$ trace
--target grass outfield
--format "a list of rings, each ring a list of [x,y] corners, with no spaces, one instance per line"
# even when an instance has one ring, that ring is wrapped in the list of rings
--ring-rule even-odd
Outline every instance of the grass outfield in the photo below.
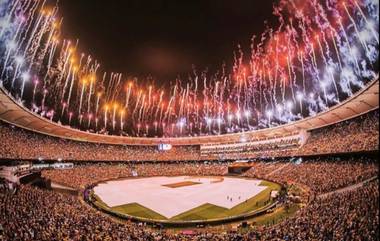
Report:
[[[292,204],[287,211],[286,211],[284,207],[281,207],[275,210],[271,213],[266,214],[262,216],[256,217],[252,219],[255,225],[271,225],[275,224],[279,222],[287,217],[291,216],[297,211],[300,209],[300,205],[296,204]]]
[[[97,206],[107,210],[108,209],[110,209],[110,207],[108,207],[108,205],[102,201],[98,195],[94,194],[93,190],[91,194],[92,196],[95,200],[94,202]]]
[[[113,207],[109,207],[104,203],[96,195],[96,202],[102,206],[112,210],[112,211],[137,217],[159,220],[181,221],[204,220],[223,218],[234,216],[246,213],[253,211],[258,210],[270,204],[271,204],[270,196],[270,192],[273,190],[279,191],[282,187],[278,184],[266,181],[262,181],[259,186],[267,186],[267,188],[255,196],[229,209],[211,204],[207,203],[180,214],[169,219],[162,215],[156,212],[137,203],[132,203]]]
[[[141,205],[137,203],[133,203],[112,207],[110,207],[101,200],[100,197],[93,193],[92,192],[92,196],[93,196],[95,200],[94,202],[97,206],[102,208],[106,210],[110,210],[118,213],[131,215],[132,216],[146,218],[160,220],[167,220],[167,218],[156,212]]]
[[[211,219],[222,218],[239,215],[260,209],[265,206],[270,204],[270,192],[273,190],[279,191],[282,187],[278,184],[266,181],[262,181],[259,186],[267,186],[268,188],[264,190],[255,196],[249,199],[245,202],[243,202],[229,209],[221,207],[211,204],[205,204],[199,207],[197,207],[188,211],[171,218],[170,220],[182,220],[186,221],[197,220],[206,220]]]
[[[200,206],[180,214],[171,218],[170,220],[177,221],[203,220],[206,220],[216,218],[220,216],[220,214],[224,213],[229,210],[226,208],[207,203]]]
[[[141,205],[137,203],[131,203],[129,204],[128,204],[112,207],[111,210],[121,213],[126,214],[137,217],[141,217],[150,219],[163,220],[167,220],[167,218],[156,212]]]

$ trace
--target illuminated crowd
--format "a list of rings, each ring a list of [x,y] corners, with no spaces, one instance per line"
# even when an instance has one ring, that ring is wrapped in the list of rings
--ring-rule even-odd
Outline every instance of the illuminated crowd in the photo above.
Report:
[[[353,152],[371,150],[378,150],[379,144],[379,110],[355,118],[354,121],[350,120],[338,123],[338,124],[313,131],[305,146],[298,150],[297,154],[305,155],[327,153],[338,153]]]
[[[0,123],[0,137],[2,141],[0,144],[0,154],[3,158],[16,159],[44,159],[55,160],[59,159],[66,160],[79,160],[83,161],[92,160],[96,161],[151,160],[159,161],[170,160],[206,160],[229,159],[247,158],[270,157],[283,157],[345,152],[369,151],[378,150],[379,142],[379,125],[378,121],[379,115],[379,111],[375,111],[360,117],[317,130],[311,131],[311,135],[303,146],[295,145],[295,140],[277,141],[256,146],[251,146],[247,149],[239,151],[235,151],[228,147],[228,152],[208,153],[202,153],[199,147],[195,146],[186,146],[174,147],[169,151],[162,152],[155,146],[131,146],[88,143],[61,139],[53,137],[49,137],[24,130],[8,125],[4,123]],[[240,144],[237,149],[241,149]]]
[[[298,164],[290,162],[277,162],[273,163],[269,162],[260,162],[254,165],[254,167],[247,171],[244,175],[273,180],[282,183],[301,183],[308,187],[315,193],[324,193],[365,180],[378,175],[378,164],[371,159],[363,157],[357,157],[350,160],[338,160],[335,158],[322,157],[324,158],[317,157]]]
[[[2,141],[0,144],[0,154],[3,158],[18,159],[33,159],[56,160],[60,159],[65,160],[92,160],[97,161],[136,160],[155,160],[159,161],[170,160],[195,160],[199,159],[199,152],[198,148],[190,146],[184,146],[170,149],[170,151],[160,152],[156,146],[151,147],[147,146],[135,146],[113,145],[80,142],[45,136],[4,124],[0,122],[0,137]]]
[[[297,163],[286,160],[275,162],[254,162],[253,167],[242,175],[245,176],[266,179],[285,184],[298,183],[310,187],[312,191],[319,194],[335,190],[342,187],[356,183],[378,175],[378,164],[371,158],[359,157],[348,160],[339,160],[335,158],[316,158]],[[192,175],[225,175],[228,171],[228,163],[183,163],[169,164],[159,163],[155,164],[117,165],[84,165],[73,169],[61,170],[47,170],[43,171],[43,176],[57,183],[79,189],[100,181],[126,177],[131,177],[135,174],[139,176],[160,176],[164,174],[169,176]]]
[[[358,189],[336,194],[321,198],[317,197],[310,205],[303,209],[293,217],[288,219],[281,223],[262,232],[252,233],[251,237],[255,240],[255,236],[262,240],[378,240],[379,228],[379,209],[378,205],[379,199],[378,180]]]
[[[277,139],[267,143],[257,143],[253,142],[241,143],[220,146],[216,145],[213,147],[201,150],[201,154],[202,156],[222,154],[223,155],[238,154],[245,153],[250,154],[266,152],[270,151],[274,151],[281,154],[283,150],[288,150],[294,149],[299,147],[299,138],[292,139]]]
[[[143,227],[138,223],[118,221],[88,206],[75,196],[55,192],[30,186],[20,185],[14,195],[10,192],[1,192],[0,197],[0,224],[3,233],[0,240],[179,240],[310,240],[377,240],[377,235],[379,231],[379,209],[377,205],[379,201],[378,180],[374,180],[358,188],[354,188],[324,196],[318,196],[308,205],[288,219],[272,226],[256,226],[244,233],[229,231],[223,233],[205,229],[198,230],[192,235],[187,235],[180,233]],[[268,174],[266,178],[274,180],[282,180],[282,183],[293,181],[310,185],[311,189],[319,193],[324,193],[357,183],[378,173],[378,165],[374,161],[370,161],[365,158],[360,158],[353,160],[340,161],[336,159],[327,161],[317,160],[303,162],[299,164],[283,162],[268,163],[260,162],[246,174],[252,177]],[[69,170],[45,170],[43,175],[56,181],[77,188],[82,188],[97,181],[113,178],[132,176],[133,171],[140,176],[169,175],[223,175],[227,170],[227,164],[220,163],[210,164],[188,163],[167,164],[115,165],[110,164],[96,165],[86,165]],[[319,184],[324,187],[318,189]]]
[[[368,156],[361,156],[342,159],[331,157],[277,158],[271,161],[255,161],[252,168],[242,176],[261,178],[281,183],[288,187],[295,183],[308,189],[317,198],[308,200],[312,202],[290,218],[276,225],[255,227],[243,234],[229,231],[225,233],[217,232],[208,229],[197,231],[195,235],[188,235],[141,227],[139,223],[119,222],[87,206],[78,197],[27,186],[20,186],[15,193],[3,189],[0,196],[0,240],[376,240],[379,229],[379,210],[377,205],[379,200],[378,181],[372,182],[360,188],[324,196],[319,196],[363,181],[378,176],[378,163]],[[166,152],[159,152],[156,147],[141,147],[119,146],[84,143],[43,136],[1,123],[0,128],[0,153],[3,158],[16,159],[33,158],[75,160],[85,160],[73,169],[61,170],[45,170],[41,175],[57,183],[81,190],[95,182],[124,177],[140,176],[213,175],[225,175],[228,171],[229,162],[194,162],[200,159],[215,159],[211,156],[201,157],[199,148],[190,146],[175,148]],[[343,122],[336,125],[311,132],[311,136],[305,145],[297,149],[272,149],[260,152],[260,156],[291,156],[298,152],[302,154],[328,153],[378,150],[378,110],[350,121]],[[143,160],[152,158],[156,160],[177,160],[177,162],[123,163],[95,164],[87,161],[98,160]],[[235,157],[248,157],[259,155],[243,151]],[[185,160],[193,160],[193,162],[182,162]]]
[[[92,165],[92,164],[80,166],[73,169],[59,170],[47,170],[43,171],[43,176],[59,184],[62,184],[73,188],[82,189],[91,184],[98,182],[118,178],[131,177],[135,174],[139,176],[161,176],[164,174],[170,176],[193,175],[224,175],[228,172],[226,163],[222,164],[216,163],[205,164],[195,163],[184,163],[172,164],[158,163],[156,164],[140,164],[136,165],[126,164],[115,165],[101,164]]]
[[[78,194],[21,184],[12,184],[0,178],[0,241],[176,241],[244,241],[267,240],[303,241],[312,240],[354,240],[379,241],[379,159],[373,155],[379,152],[379,109],[355,118],[315,130],[299,130],[295,139],[251,140],[244,139],[244,132],[275,127],[267,131],[277,137],[276,127],[282,126],[286,133],[287,124],[299,120],[309,123],[307,118],[340,106],[332,114],[341,119],[337,113],[344,108],[344,103],[366,95],[378,80],[379,44],[378,1],[354,0],[299,1],[279,0],[273,6],[273,16],[265,24],[265,32],[250,34],[253,38],[240,41],[249,43],[234,47],[233,58],[215,70],[194,66],[185,79],[177,78],[162,80],[129,76],[102,68],[106,65],[93,58],[95,54],[78,45],[79,40],[69,40],[61,27],[63,18],[58,0],[0,0],[0,89],[4,95],[3,104],[15,100],[17,105],[60,125],[98,134],[149,137],[184,137],[229,134],[239,135],[239,142],[227,147],[202,152],[200,145],[178,146],[166,151],[159,150],[157,146],[114,145],[63,139],[28,131],[0,121],[0,156],[2,160],[22,161],[27,160],[76,164],[73,169],[45,169],[40,174],[46,180],[78,190]],[[192,235],[176,230],[154,228],[144,223],[118,219],[96,209],[86,202],[87,191],[96,183],[111,179],[141,177],[190,175],[197,176],[226,176],[233,160],[242,165],[248,159],[253,160],[252,168],[237,177],[246,177],[275,182],[282,185],[278,207],[285,209],[285,205],[292,202],[290,190],[298,188],[303,195],[299,210],[278,222],[271,220],[270,224],[250,226],[246,229],[218,227],[224,231],[216,231],[214,227],[194,228]],[[10,119],[12,111],[5,104],[3,116]],[[28,124],[28,118],[18,118],[17,122]],[[263,209],[269,215],[278,210]],[[321,122],[331,123],[321,117]],[[161,205],[176,205],[170,202]]]

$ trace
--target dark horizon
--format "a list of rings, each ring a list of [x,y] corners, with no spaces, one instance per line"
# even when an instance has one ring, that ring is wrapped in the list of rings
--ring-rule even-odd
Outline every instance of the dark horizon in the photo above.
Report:
[[[101,0],[83,0],[79,1],[61,0],[59,4],[59,12],[63,20],[63,38],[79,39],[79,51],[89,54],[100,62],[102,70],[109,72],[118,72],[129,75],[144,77],[150,75],[165,83],[173,80],[178,75],[184,75],[191,72],[193,64],[199,70],[209,69],[212,74],[225,63],[230,67],[233,60],[233,52],[240,43],[244,50],[249,50],[250,40],[253,35],[260,35],[265,29],[265,21],[268,19],[270,27],[275,19],[272,14],[273,4],[278,1],[264,1],[257,3],[247,0],[233,1],[193,1],[189,2],[165,0],[148,2],[144,1],[127,1],[117,0],[105,3]]]

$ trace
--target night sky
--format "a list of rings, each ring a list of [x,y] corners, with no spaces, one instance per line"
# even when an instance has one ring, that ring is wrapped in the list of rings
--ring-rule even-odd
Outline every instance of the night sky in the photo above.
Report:
[[[193,0],[189,1],[175,0],[155,0],[151,1],[135,0],[61,0],[59,4],[61,14],[63,18],[63,34],[64,38],[79,39],[80,51],[90,54],[100,61],[103,70],[109,72],[116,72],[141,77],[151,75],[161,81],[171,81],[179,74],[183,76],[187,73],[191,72],[193,63],[200,70],[207,68],[212,72],[216,71],[225,61],[230,67],[233,59],[233,52],[239,43],[248,51],[251,38],[253,34],[261,34],[265,27],[265,20],[271,27],[276,23],[272,13],[273,4],[278,1],[270,0],[261,1],[255,0]]]

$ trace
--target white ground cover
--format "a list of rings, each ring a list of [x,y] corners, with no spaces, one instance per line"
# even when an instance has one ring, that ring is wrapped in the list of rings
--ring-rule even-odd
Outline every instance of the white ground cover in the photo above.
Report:
[[[130,179],[110,181],[106,183],[102,183],[94,188],[95,194],[99,196],[108,206],[112,207],[132,203],[137,203],[146,207],[168,218],[172,217],[204,204],[208,203],[227,208],[231,208],[256,195],[267,188],[266,186],[259,186],[260,180],[245,179],[225,177],[222,182],[211,183],[215,178],[180,176],[182,177],[157,177]],[[174,188],[166,187],[161,185],[178,183],[185,181],[201,182],[201,184],[187,186]]]

